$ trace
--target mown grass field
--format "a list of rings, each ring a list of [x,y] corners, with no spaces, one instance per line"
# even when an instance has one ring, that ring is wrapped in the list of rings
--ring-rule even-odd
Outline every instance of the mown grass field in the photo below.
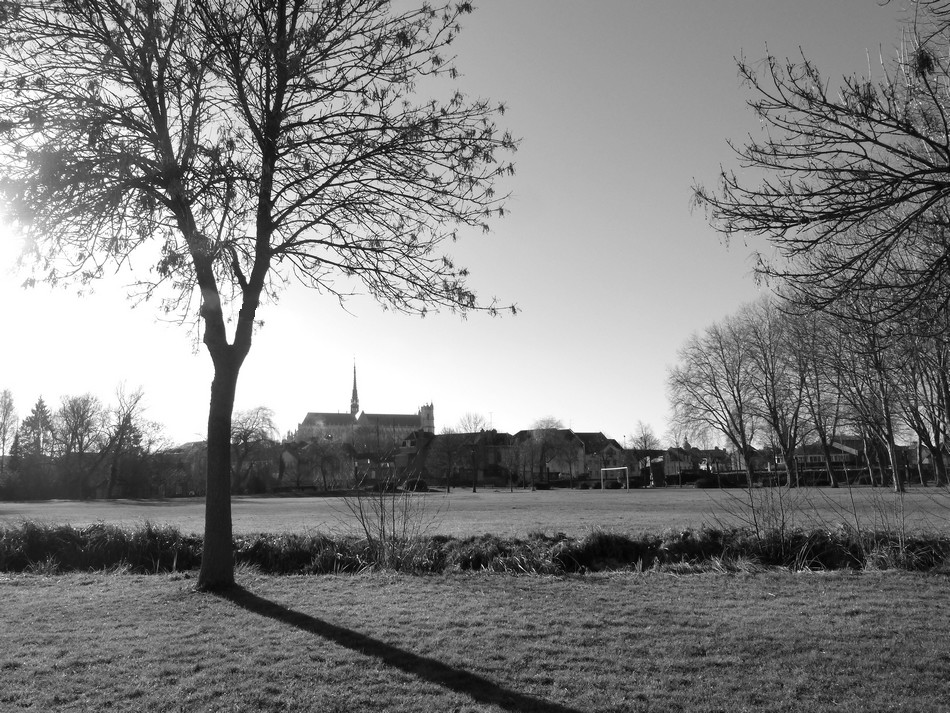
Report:
[[[0,711],[273,711],[435,713],[570,713],[794,711],[945,711],[950,700],[950,617],[946,576],[899,573],[764,573],[737,576],[634,573],[572,577],[520,577],[480,574],[422,577],[370,574],[357,576],[264,577],[245,570],[238,575],[243,588],[226,597],[193,593],[187,577],[95,574],[0,576],[0,677]]]
[[[724,491],[668,488],[652,490],[610,491],[480,491],[476,493],[458,489],[448,495],[438,492],[413,496],[424,499],[431,534],[523,536],[532,531],[561,532],[580,537],[595,528],[627,532],[661,532],[669,528],[745,524],[750,515],[745,490]],[[900,502],[890,490],[866,488],[849,489],[807,488],[780,492],[788,525],[826,526],[841,522],[854,525],[856,511],[861,528],[894,528],[902,516],[907,528],[945,532],[950,529],[950,496],[945,489],[912,487]],[[0,502],[0,524],[13,525],[27,520],[44,523],[67,523],[80,526],[98,521],[139,527],[144,522],[173,525],[188,534],[203,531],[204,509],[203,499],[156,500]],[[339,497],[238,497],[232,500],[235,533],[320,531],[330,533],[355,532],[353,518]]]
[[[193,592],[193,573],[142,575],[94,572],[53,575],[0,573],[0,711],[273,711],[435,713],[607,713],[683,711],[950,711],[950,578],[944,565],[925,575],[904,571],[808,572],[769,569],[739,559],[733,569],[669,565],[645,571],[553,576],[453,572],[439,575],[403,575],[368,571],[355,575],[269,576],[242,566],[237,590],[223,596]],[[457,492],[422,496],[434,533],[462,536],[489,533],[516,537],[537,530],[582,536],[596,529],[635,532],[748,523],[750,515],[741,491],[664,490],[621,492]],[[786,527],[825,527],[840,522],[870,528],[947,532],[947,492],[920,488],[899,499],[887,491],[869,489],[776,491],[756,503],[758,516],[784,517]],[[202,529],[203,505],[199,500],[91,502],[0,503],[0,525],[28,521],[82,525],[99,521],[137,527],[147,521],[197,533]],[[352,532],[355,524],[339,498],[239,498],[234,498],[235,532]]]

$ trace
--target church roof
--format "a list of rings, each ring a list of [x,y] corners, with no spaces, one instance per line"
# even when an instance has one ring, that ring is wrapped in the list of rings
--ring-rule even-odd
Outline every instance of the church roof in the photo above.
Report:
[[[418,427],[420,423],[420,418],[418,414],[373,414],[362,412],[356,419],[358,425],[400,426],[411,427]]]
[[[330,426],[343,426],[352,425],[356,422],[353,414],[346,413],[309,412],[302,423],[301,426],[315,426],[319,425]]]

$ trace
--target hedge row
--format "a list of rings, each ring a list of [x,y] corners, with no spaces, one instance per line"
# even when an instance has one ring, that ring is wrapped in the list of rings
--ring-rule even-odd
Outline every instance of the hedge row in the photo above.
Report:
[[[906,569],[922,571],[941,569],[950,557],[950,539],[943,537],[903,539],[892,533],[857,533],[846,528],[784,532],[758,532],[744,528],[720,530],[703,528],[635,536],[597,530],[582,538],[536,533],[520,540],[489,535],[461,539],[437,536],[410,541],[374,542],[352,537],[330,537],[318,534],[264,534],[234,537],[235,562],[272,574],[352,573],[379,567],[417,573],[487,570],[496,572],[558,574],[678,566],[697,570],[730,568],[741,562],[751,566],[802,569]],[[134,529],[100,523],[84,527],[28,523],[0,529],[0,572],[41,572],[88,571],[122,569],[143,574],[190,570],[199,567],[202,544],[200,536],[183,534],[173,527],[148,524]]]

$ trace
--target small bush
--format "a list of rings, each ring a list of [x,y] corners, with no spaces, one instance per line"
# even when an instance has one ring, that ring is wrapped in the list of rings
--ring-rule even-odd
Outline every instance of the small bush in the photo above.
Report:
[[[567,572],[619,569],[641,562],[653,561],[656,555],[656,550],[652,543],[641,539],[636,541],[629,536],[600,530],[595,530],[579,541],[562,541],[557,547],[553,559]]]
[[[404,490],[414,492],[429,492],[429,487],[424,479],[418,478],[414,478],[406,481],[402,486]]]

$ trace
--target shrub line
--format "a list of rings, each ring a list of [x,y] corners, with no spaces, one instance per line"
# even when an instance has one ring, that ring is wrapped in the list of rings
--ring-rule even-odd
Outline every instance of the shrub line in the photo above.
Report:
[[[942,569],[950,553],[950,538],[942,536],[899,537],[892,532],[859,532],[845,525],[829,529],[756,531],[748,527],[671,530],[658,534],[629,535],[596,529],[582,538],[536,532],[522,539],[488,535],[460,538],[437,535],[420,537],[402,542],[381,559],[379,544],[358,537],[284,533],[235,536],[234,541],[235,563],[268,574],[353,574],[374,568],[418,574],[436,574],[457,571],[483,571],[513,574],[580,574],[606,571],[660,569],[675,572],[752,572],[775,567],[796,570],[893,570],[932,571]],[[72,571],[125,571],[137,573],[163,573],[192,570],[200,564],[202,537],[183,534],[175,527],[147,523],[134,529],[101,523],[81,527],[26,522],[0,529],[0,571],[51,574]]]

